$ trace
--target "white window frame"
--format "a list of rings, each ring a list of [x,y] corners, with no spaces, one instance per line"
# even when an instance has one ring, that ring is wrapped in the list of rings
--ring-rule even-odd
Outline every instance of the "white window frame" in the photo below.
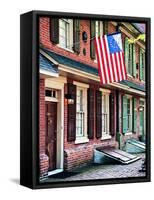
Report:
[[[48,90],[52,91],[51,92],[51,96],[45,96],[45,101],[56,102],[58,102],[58,91],[54,89],[49,88],[45,88],[45,91]],[[52,93],[53,95],[53,90],[56,94],[55,93],[55,97],[53,97]]]
[[[76,135],[75,145],[76,144],[85,143],[89,142],[87,131],[87,90],[89,87],[89,85],[87,84],[82,83],[74,81],[73,80],[73,84],[77,86],[76,93],[78,89],[81,89],[83,92],[83,102],[84,108],[83,106],[84,118],[84,123],[83,127],[84,129],[83,133],[83,136],[78,136]]]
[[[107,121],[107,130],[105,133],[103,130],[103,125],[102,128],[102,135],[101,140],[110,139],[112,138],[109,131],[110,118],[109,114],[110,116],[109,107],[109,96],[111,92],[110,90],[104,89],[101,88],[100,90],[102,93],[102,97],[104,95],[106,99],[106,105],[104,105],[106,107]],[[102,99],[102,116],[104,112],[103,104],[103,97]]]
[[[58,46],[68,51],[73,52],[74,52],[72,48],[73,46],[73,19],[59,19],[59,42]],[[67,43],[65,48],[61,43],[61,34],[60,36],[61,29],[61,25],[60,27],[61,21],[65,22],[69,24],[69,28],[67,29],[69,29],[67,34],[68,34],[67,38],[68,42],[68,46]]]

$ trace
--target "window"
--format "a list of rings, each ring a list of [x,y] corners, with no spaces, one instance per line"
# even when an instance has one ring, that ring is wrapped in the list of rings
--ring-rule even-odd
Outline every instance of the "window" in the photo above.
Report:
[[[140,48],[140,80],[143,80],[144,82],[145,78],[145,54],[144,50]]]
[[[131,131],[132,130],[131,126],[132,126],[131,120],[132,122],[131,118],[132,120],[131,109],[131,99],[129,98],[127,98],[127,117],[128,121],[127,126],[127,131]]]
[[[95,32],[97,36],[99,36],[103,34],[103,22],[101,21],[95,21]]]
[[[84,112],[83,97],[83,90],[79,88],[77,90],[77,106],[76,110],[77,108],[76,117],[76,135],[77,137],[81,137],[84,136],[84,118],[85,114]]]
[[[89,141],[87,133],[87,89],[89,86],[89,85],[82,83],[81,83],[74,81],[73,84],[76,85],[76,138],[75,142],[76,144],[80,143],[84,143]]]
[[[60,47],[72,50],[73,42],[73,20],[69,19],[60,19],[59,26],[59,43]]]
[[[95,59],[95,52],[94,43],[94,39],[96,35],[98,36],[102,35],[104,31],[102,30],[104,29],[103,22],[101,21],[97,21],[91,20],[90,31],[90,39],[91,37],[90,44],[90,57],[93,59]]]
[[[109,99],[110,91],[108,90],[102,89],[102,139],[108,139],[112,137],[109,135]]]
[[[123,109],[122,107],[123,111],[123,131],[124,133],[131,132],[132,132],[132,97],[130,96],[124,95],[123,98]]]
[[[50,90],[46,89],[48,90],[45,90],[45,95],[46,97],[50,97],[57,98],[57,91],[52,89]]]
[[[130,43],[129,44],[128,39],[126,36],[125,41],[125,60],[127,71],[127,73],[131,75],[132,76],[136,77],[136,58],[135,60],[136,55],[135,44]]]
[[[108,97],[110,96],[106,95],[103,94],[102,97],[102,134],[107,134],[108,132],[108,130],[109,126],[108,128],[109,123],[108,125],[109,119],[109,98]]]

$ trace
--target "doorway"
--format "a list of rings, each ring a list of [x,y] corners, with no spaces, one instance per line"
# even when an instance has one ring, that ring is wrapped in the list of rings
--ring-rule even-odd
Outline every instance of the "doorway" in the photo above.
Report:
[[[48,155],[49,159],[49,171],[56,169],[56,163],[57,157],[56,153],[57,145],[57,103],[55,102],[46,102],[46,154]]]

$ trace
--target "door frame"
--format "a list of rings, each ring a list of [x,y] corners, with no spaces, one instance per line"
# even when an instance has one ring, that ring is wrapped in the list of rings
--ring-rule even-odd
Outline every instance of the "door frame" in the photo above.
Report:
[[[56,169],[48,172],[48,175],[50,175],[58,173],[63,171],[64,169],[64,85],[67,81],[65,77],[60,77],[56,78],[46,78],[45,81],[45,88],[49,88],[57,90],[57,98],[56,100],[55,98],[55,102],[58,102],[57,103],[57,142],[56,147],[57,145],[56,152]],[[48,101],[49,101],[49,98],[44,99]],[[51,100],[53,103],[54,101],[52,98]]]

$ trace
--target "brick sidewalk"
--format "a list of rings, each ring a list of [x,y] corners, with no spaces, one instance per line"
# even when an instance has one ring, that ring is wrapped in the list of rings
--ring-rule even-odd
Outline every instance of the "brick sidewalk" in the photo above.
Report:
[[[114,178],[131,177],[138,177],[145,176],[145,172],[139,172],[139,170],[141,167],[142,159],[139,160],[133,163],[126,165],[119,164],[105,165],[100,165],[92,164],[89,166],[83,167],[79,169],[77,169],[73,172],[80,172],[75,175],[66,178],[60,179],[62,178],[49,178],[43,181],[44,182],[48,182],[73,181],[81,180],[102,179]],[[145,156],[144,154],[140,154],[139,157],[144,158]]]

